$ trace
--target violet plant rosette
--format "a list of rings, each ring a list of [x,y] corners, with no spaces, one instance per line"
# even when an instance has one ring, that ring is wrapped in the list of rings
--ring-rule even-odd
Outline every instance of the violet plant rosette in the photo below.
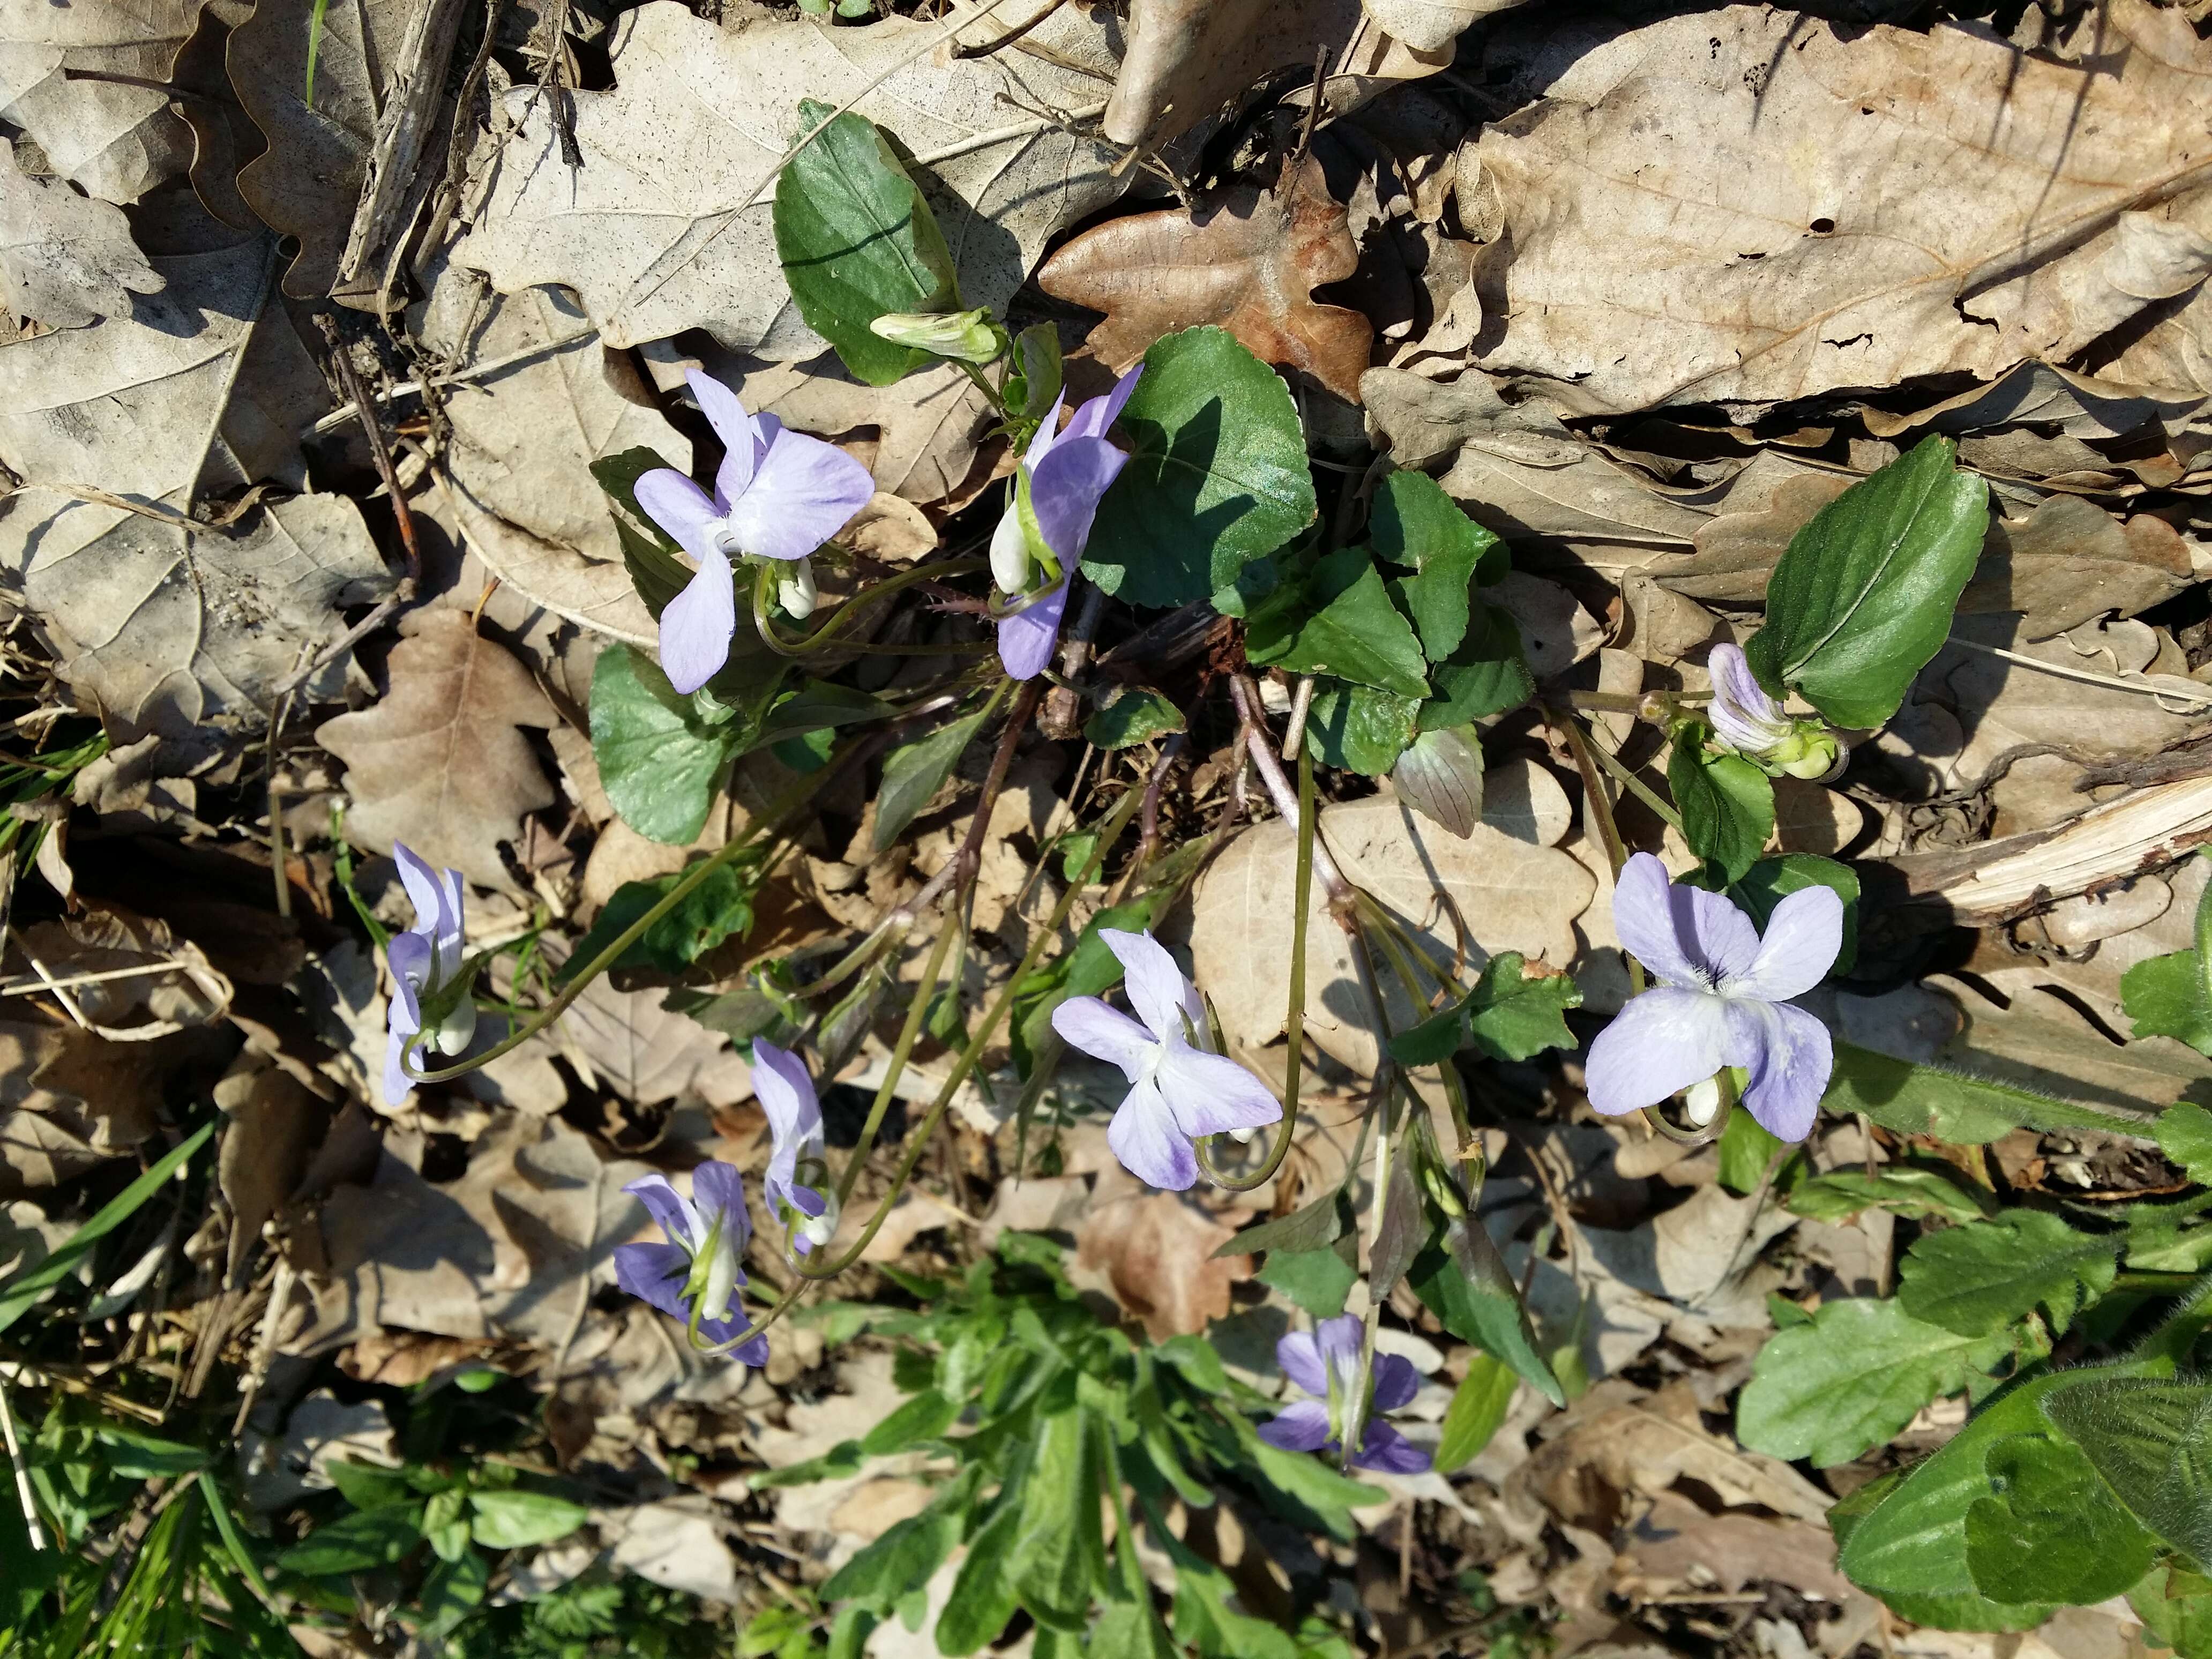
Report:
[[[665,1243],[632,1243],[617,1246],[613,1255],[620,1289],[676,1320],[712,1345],[733,1340],[748,1325],[736,1293],[748,1282],[741,1264],[751,1231],[740,1172],[730,1164],[708,1160],[692,1171],[692,1196],[685,1197],[664,1175],[651,1174],[625,1186],[624,1192],[638,1199],[666,1236]],[[769,1356],[764,1331],[733,1351],[732,1356],[745,1365],[763,1366]]]
[[[1242,1066],[1206,1047],[1208,1025],[1205,1006],[1195,987],[1182,975],[1168,951],[1147,933],[1101,927],[1098,935],[1121,963],[1135,1020],[1096,997],[1069,997],[1051,1015],[1054,1030],[1074,1048],[1119,1066],[1132,1085],[1108,1126],[1108,1144],[1121,1164],[1141,1180],[1163,1190],[1187,1190],[1198,1178],[1193,1139],[1209,1134],[1252,1129],[1280,1121],[1282,1105],[1261,1081]]]
[[[1799,1141],[1809,1134],[1833,1068],[1832,1042],[1820,1019],[1788,1000],[1814,989],[1831,970],[1842,946],[1843,902],[1833,890],[1817,884],[1788,894],[1774,907],[1763,936],[1755,923],[1725,896],[1671,882],[1657,857],[1638,852],[1624,865],[1613,896],[1615,929],[1624,946],[1661,982],[1631,1000],[1590,1044],[1585,1075],[1589,1104],[1601,1114],[1622,1115],[1711,1080],[1726,1066],[1747,1072],[1742,1102],[1756,1121],[1781,1140]]]
[[[1063,619],[1070,579],[1084,555],[1099,502],[1129,458],[1105,438],[1144,372],[1141,363],[1124,374],[1109,392],[1079,405],[1064,431],[1057,428],[1064,398],[1056,400],[1030,444],[990,547],[990,563],[995,584],[1008,599],[1027,598],[1027,605],[998,623],[999,653],[1006,674],[1018,680],[1034,678],[1048,663]],[[1022,501],[1025,495],[1039,547],[1023,521]],[[1041,570],[1048,586],[1032,592],[1032,583]]]
[[[726,452],[711,495],[683,473],[665,467],[643,473],[635,485],[638,505],[698,563],[689,585],[664,608],[659,623],[660,664],[672,687],[687,694],[706,684],[726,661],[738,617],[732,558],[768,559],[792,564],[779,592],[784,607],[796,617],[811,614],[815,592],[808,556],[846,525],[875,493],[867,468],[830,443],[788,430],[773,414],[748,415],[735,392],[695,368],[687,380]]]
[[[436,871],[405,845],[394,842],[392,856],[416,915],[415,926],[392,937],[386,949],[393,988],[388,1010],[388,1039],[382,1090],[386,1104],[398,1109],[411,1097],[415,1084],[405,1069],[408,1061],[422,1070],[430,1048],[450,1057],[464,1051],[473,1036],[477,1011],[466,984],[462,878],[456,870]]]
[[[1401,1355],[1376,1354],[1370,1376],[1360,1362],[1364,1330],[1359,1316],[1348,1314],[1318,1322],[1312,1333],[1291,1333],[1278,1340],[1278,1364],[1294,1384],[1315,1398],[1290,1404],[1257,1431],[1262,1439],[1279,1449],[1338,1454],[1345,1466],[1400,1474],[1417,1474],[1431,1468],[1431,1456],[1379,1419],[1380,1413],[1401,1408],[1411,1401],[1419,1389],[1419,1376],[1411,1362]],[[1358,1443],[1346,1455],[1346,1436],[1357,1431]]]
[[[753,1042],[755,1091],[771,1129],[771,1154],[763,1178],[763,1190],[770,1207],[792,1227],[792,1247],[802,1255],[827,1243],[836,1232],[839,1214],[833,1197],[811,1182],[826,1178],[826,1141],[817,1093],[802,1060],[790,1052],[757,1037]]]

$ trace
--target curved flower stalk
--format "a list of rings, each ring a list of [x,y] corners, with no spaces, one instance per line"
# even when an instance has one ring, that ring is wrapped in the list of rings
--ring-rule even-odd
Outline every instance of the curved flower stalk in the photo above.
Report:
[[[1840,752],[1835,737],[1817,722],[1794,720],[1759,684],[1742,650],[1731,643],[1716,646],[1707,659],[1715,696],[1706,712],[1715,731],[1723,743],[1769,771],[1805,779],[1820,779],[1834,769]]]
[[[1787,1000],[1814,988],[1830,970],[1841,948],[1843,907],[1838,894],[1823,885],[1790,893],[1774,908],[1763,938],[1753,921],[1724,896],[1671,883],[1658,858],[1638,852],[1623,867],[1613,899],[1616,929],[1625,946],[1662,983],[1633,998],[1589,1046],[1587,1091],[1593,1109],[1608,1115],[1636,1111],[1714,1079],[1725,1066],[1747,1071],[1742,1101],[1757,1121],[1782,1140],[1802,1140],[1813,1126],[1832,1069],[1832,1042],[1818,1018]]]
[[[1339,1452],[1345,1466],[1402,1474],[1419,1473],[1431,1468],[1431,1455],[1373,1415],[1404,1407],[1418,1392],[1419,1378],[1412,1362],[1399,1355],[1376,1355],[1370,1375],[1362,1364],[1363,1325],[1358,1316],[1347,1314],[1318,1322],[1312,1333],[1292,1333],[1279,1340],[1276,1357],[1285,1374],[1313,1399],[1292,1403],[1257,1430],[1262,1440],[1283,1450]],[[1356,1446],[1345,1451],[1346,1434],[1358,1435]]]
[[[465,970],[462,881],[457,870],[436,871],[404,844],[394,842],[392,856],[417,917],[414,927],[391,938],[386,953],[394,987],[389,1006],[387,1052],[382,1085],[386,1104],[396,1108],[406,1104],[415,1085],[406,1069],[410,1061],[420,1070],[428,1048],[449,1056],[462,1054],[473,1036],[477,1014]]]
[[[1024,681],[1041,673],[1050,657],[1064,616],[1069,577],[1084,554],[1099,501],[1129,459],[1105,438],[1144,372],[1141,363],[1122,376],[1109,392],[1081,404],[1063,431],[1057,428],[1062,400],[1057,399],[1030,444],[991,545],[990,561],[995,583],[1005,595],[1026,602],[999,623],[999,650],[1008,676]]]
[[[660,663],[672,686],[687,694],[704,685],[726,664],[737,617],[732,557],[773,560],[792,564],[779,589],[783,606],[797,617],[812,613],[815,589],[808,556],[845,526],[872,497],[875,487],[867,469],[831,444],[788,430],[772,415],[749,416],[734,392],[696,368],[686,379],[726,451],[711,496],[688,477],[667,467],[647,471],[637,479],[635,494],[641,507],[696,561],[699,568],[688,586],[665,608],[660,619]]]
[[[1128,997],[1139,1018],[1133,1019],[1095,997],[1068,998],[1052,1014],[1054,1030],[1072,1046],[1120,1067],[1132,1085],[1108,1127],[1109,1145],[1126,1169],[1155,1188],[1181,1192],[1194,1185],[1199,1172],[1191,1142],[1206,1135],[1255,1128],[1280,1120],[1283,1108],[1270,1091],[1250,1071],[1208,1048],[1206,1011],[1195,987],[1182,975],[1167,951],[1148,934],[1102,927],[1098,935],[1125,968]]]
[[[748,1282],[741,1264],[751,1230],[739,1171],[726,1163],[709,1160],[693,1170],[691,1198],[682,1195],[664,1175],[648,1175],[623,1188],[641,1201],[667,1237],[667,1243],[625,1243],[614,1250],[617,1283],[623,1290],[686,1325],[695,1339],[726,1344],[747,1328],[736,1294]],[[739,1363],[757,1367],[766,1364],[769,1346],[763,1332],[732,1351]]]
[[[763,1178],[763,1190],[769,1206],[792,1231],[792,1247],[803,1255],[829,1243],[836,1231],[840,1211],[833,1197],[811,1182],[826,1181],[825,1139],[817,1093],[805,1066],[794,1054],[757,1037],[753,1043],[755,1089],[771,1129],[771,1155]]]

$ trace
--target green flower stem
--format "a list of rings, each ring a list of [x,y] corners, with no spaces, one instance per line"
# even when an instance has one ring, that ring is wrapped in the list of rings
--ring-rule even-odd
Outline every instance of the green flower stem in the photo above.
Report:
[[[825,1279],[841,1273],[857,1261],[883,1225],[957,1091],[979,1064],[983,1049],[1006,1014],[1018,988],[1033,970],[1048,944],[1056,939],[1078,897],[1098,871],[1140,805],[1141,791],[1130,789],[1104,822],[1098,843],[1075,878],[1069,884],[1045,924],[1037,930],[1027,951],[965,1045],[922,1123],[908,1138],[906,1151],[885,1197],[859,1239],[834,1263],[801,1265],[798,1270],[804,1279]],[[848,1176],[858,1164],[848,1164]]]
[[[846,1159],[836,1194],[842,1212],[873,1147],[898,1081],[915,1046],[940,980],[947,951],[958,930],[950,913],[939,929],[910,1002],[886,1071],[854,1148]]]
[[[764,561],[757,566],[750,603],[757,631],[771,651],[790,659],[804,658],[830,647],[842,629],[866,605],[915,585],[986,568],[987,560],[957,559],[939,563],[919,565],[875,584],[841,603],[821,625],[802,639],[788,639],[780,630],[769,611],[777,573],[774,564]],[[956,645],[894,646],[854,641],[843,644],[838,648],[862,654],[890,655],[952,655],[982,647]]]
[[[1595,759],[1618,782],[1640,800],[1664,822],[1680,832],[1684,832],[1683,822],[1675,808],[1655,792],[1601,744],[1593,743],[1589,746]]]
[[[1662,1136],[1684,1146],[1696,1147],[1710,1145],[1721,1138],[1740,1096],[1732,1067],[1723,1067],[1715,1079],[1721,1099],[1711,1122],[1701,1128],[1677,1127],[1667,1118],[1657,1105],[1642,1109],[1640,1115],[1648,1125]]]
[[[603,949],[536,1017],[483,1054],[447,1066],[428,1071],[416,1071],[410,1053],[402,1053],[401,1062],[407,1077],[417,1083],[441,1082],[467,1074],[514,1050],[550,1025],[589,984],[607,970],[654,925],[675,909],[718,870],[734,860],[805,804],[875,742],[869,736],[857,740],[821,769],[801,778],[741,834],[693,868],[661,899]]]
[[[1283,1096],[1284,1115],[1267,1158],[1256,1171],[1244,1177],[1224,1175],[1214,1161],[1212,1147],[1218,1137],[1203,1137],[1195,1143],[1194,1152],[1200,1170],[1213,1184],[1230,1191],[1252,1191],[1275,1177],[1295,1139],[1301,1092],[1304,1013],[1306,1001],[1306,951],[1315,849],[1316,813],[1311,755],[1307,751],[1298,757],[1297,836],[1292,945],[1285,1024],[1287,1046]]]
[[[1547,700],[1562,708],[1586,713],[1610,713],[1631,714],[1644,721],[1664,727],[1682,710],[1701,708],[1714,701],[1711,694],[1655,691],[1632,694],[1582,690],[1558,690],[1547,693]]]

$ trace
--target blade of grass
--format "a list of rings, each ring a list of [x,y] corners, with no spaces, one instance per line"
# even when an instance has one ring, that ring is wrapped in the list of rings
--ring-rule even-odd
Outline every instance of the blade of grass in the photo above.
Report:
[[[215,1125],[211,1121],[187,1138],[94,1215],[33,1269],[9,1279],[0,1289],[0,1332],[5,1332],[52,1286],[60,1282],[102,1237],[121,1226],[166,1183],[213,1134]]]
[[[320,43],[323,33],[327,0],[315,0],[309,20],[303,95],[303,103],[312,112],[314,79]]]

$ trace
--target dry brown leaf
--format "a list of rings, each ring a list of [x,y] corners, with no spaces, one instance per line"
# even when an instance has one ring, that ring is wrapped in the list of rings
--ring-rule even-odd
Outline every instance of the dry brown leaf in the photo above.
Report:
[[[465,614],[441,609],[412,612],[402,624],[403,639],[389,658],[390,686],[381,702],[368,709],[338,716],[318,727],[317,740],[347,764],[346,786],[353,803],[345,822],[349,840],[383,853],[401,839],[433,866],[454,867],[481,887],[513,888],[497,844],[516,838],[523,814],[552,805],[555,791],[520,727],[553,726],[558,716],[526,671],[501,646],[477,635]]]
[[[1555,846],[1571,819],[1564,791],[1548,774],[1523,763],[1498,767],[1486,778],[1482,821],[1465,841],[1454,836],[1386,796],[1324,807],[1319,820],[1320,834],[1345,872],[1412,927],[1431,953],[1450,961],[1458,937],[1443,900],[1449,898],[1469,928],[1472,968],[1507,949],[1563,967],[1576,955],[1575,921],[1589,905],[1597,884],[1583,864]],[[1209,866],[1195,890],[1191,932],[1194,977],[1212,1000],[1232,1052],[1255,1050],[1275,1040],[1283,1029],[1292,921],[1295,836],[1285,821],[1272,820],[1243,834]],[[1329,918],[1317,882],[1307,930],[1306,1032],[1318,1047],[1363,1076],[1372,1070],[1379,1050],[1345,933]],[[1407,1024],[1411,1008],[1400,1003],[1397,1018]]]
[[[1864,406],[1860,416],[1870,434],[1908,444],[1929,430],[1956,435],[2007,426],[2027,425],[2072,437],[2095,440],[2126,436],[2155,424],[2173,434],[2204,400],[2201,392],[2179,392],[2126,385],[2112,375],[2091,377],[2039,362],[2021,364],[1990,382],[1907,414]]]
[[[191,34],[204,0],[76,0],[76,4],[12,5],[0,21],[0,118],[21,129],[39,146],[55,172],[104,202],[130,204],[187,167],[191,139],[163,88],[178,50]],[[72,77],[71,71],[131,78],[137,82]]]
[[[318,0],[263,0],[230,35],[226,58],[237,99],[265,139],[267,150],[240,170],[237,191],[267,225],[299,240],[300,250],[283,277],[284,291],[300,298],[320,298],[331,290],[356,208],[378,121],[381,91],[391,73],[411,18],[425,0],[359,0],[320,9],[320,30],[311,29]],[[304,100],[310,42],[314,41],[313,106]]]
[[[218,1158],[218,1184],[232,1216],[226,1273],[234,1276],[260,1244],[263,1226],[277,1216],[299,1187],[313,1151],[329,1121],[329,1109],[299,1082],[265,1058],[248,1051],[215,1086],[214,1099],[229,1120]]]
[[[1417,52],[1433,52],[1445,49],[1480,18],[1525,3],[1528,0],[1362,0],[1366,13],[1383,32]]]
[[[2026,358],[2064,362],[2160,301],[2185,292],[2212,268],[2212,191],[2196,185],[2212,83],[2201,44],[2182,13],[2122,0],[2101,13],[2094,61],[2056,63],[1972,25],[1847,29],[1783,11],[1741,6],[1632,28],[1571,60],[1538,104],[1485,130],[1479,155],[1504,191],[1509,234],[1484,268],[1484,310],[1501,325],[1477,350],[1486,369],[1545,376],[1554,398],[1584,414],[1680,402],[1760,403],[1949,371],[1994,377]]]
[[[556,1029],[563,1053],[620,1098],[647,1106],[691,1092],[716,1105],[732,1104],[750,1094],[750,1070],[723,1035],[661,1006],[664,991],[617,992],[604,978],[593,981],[568,1007]]]
[[[1820,1525],[1832,1500],[1784,1461],[1737,1449],[1699,1430],[1638,1405],[1616,1405],[1589,1415],[1535,1452],[1514,1480],[1526,1483],[1553,1514],[1576,1525],[1608,1533],[1620,1516],[1616,1507],[1625,1493],[1657,1496],[1685,1477],[1698,1483],[1729,1508],[1759,1505],[1784,1517]]]
[[[1465,444],[1481,443],[1494,451],[1540,465],[1571,464],[1582,453],[1582,441],[1566,428],[1555,412],[1540,401],[1509,404],[1489,378],[1470,368],[1455,380],[1442,383],[1397,368],[1376,368],[1362,375],[1361,391],[1371,430],[1386,439],[1395,464],[1407,469],[1425,469],[1456,454]]]
[[[119,209],[99,200],[79,196],[58,180],[28,179],[17,167],[11,146],[0,141],[0,277],[4,277],[5,302],[11,312],[56,328],[78,327],[104,315],[128,315],[133,294],[157,293],[165,283],[132,241],[128,222]]]
[[[2196,579],[2188,544],[2165,520],[2143,514],[2122,523],[2094,504],[2077,496],[2061,495],[2050,498],[2025,519],[1992,518],[1982,560],[1959,604],[1960,614],[2000,611],[2024,612],[2023,636],[2031,641],[2045,639],[2111,612],[2129,618],[2191,586]]]
[[[1671,1489],[1656,1495],[1649,1511],[1629,1528],[1613,1571],[1613,1588],[1638,1602],[1710,1583],[1731,1594],[1754,1582],[1787,1585],[1802,1595],[1842,1604],[1861,1597],[1835,1568],[1836,1540],[1826,1526],[1806,1519],[1775,1519],[1738,1513],[1711,1515]]]
[[[555,283],[574,289],[609,346],[624,348],[703,326],[728,348],[780,357],[816,356],[823,343],[797,319],[772,242],[772,191],[755,192],[787,145],[800,98],[844,103],[890,130],[945,189],[932,191],[967,304],[1002,310],[1053,234],[1121,193],[1111,148],[1056,124],[1018,118],[1024,109],[1091,110],[1115,66],[1103,17],[1087,6],[1063,5],[1025,40],[1054,58],[1010,50],[983,58],[898,64],[940,27],[932,20],[891,15],[863,28],[824,28],[811,20],[732,9],[727,27],[698,19],[673,0],[658,0],[618,16],[608,40],[616,86],[566,96],[583,166],[570,167],[552,126],[553,102],[526,85],[509,93],[502,112],[520,131],[488,137],[497,164],[477,158],[488,190],[455,261],[485,270],[502,293]]]
[[[1200,324],[1222,325],[1262,361],[1303,369],[1346,400],[1357,404],[1373,339],[1372,325],[1360,313],[1311,300],[1314,287],[1347,279],[1358,269],[1358,253],[1342,206],[1330,198],[1320,162],[1309,157],[1285,191],[1240,186],[1200,217],[1170,210],[1116,218],[1073,240],[1039,268],[1036,282],[1048,295],[1107,313],[1088,338],[1091,351],[1118,373],[1137,361],[1163,334]]]
[[[192,1029],[142,1042],[112,1042],[70,1024],[43,1021],[27,1012],[0,1023],[0,1189],[50,1187],[141,1143],[156,1132],[169,1080],[180,1066],[229,1045],[213,1028]]]
[[[1151,1192],[1132,1182],[1097,1197],[1078,1234],[1077,1267],[1104,1273],[1115,1299],[1142,1322],[1153,1341],[1204,1332],[1208,1322],[1230,1313],[1231,1285],[1251,1276],[1249,1256],[1215,1257],[1212,1253],[1237,1231],[1182,1194]]]
[[[439,277],[418,327],[432,349],[485,361],[541,345],[550,348],[495,373],[449,388],[444,394],[454,434],[446,458],[455,520],[471,547],[501,580],[550,611],[595,631],[650,647],[658,633],[624,567],[609,501],[589,471],[591,462],[634,447],[651,448],[672,468],[690,471],[692,445],[663,417],[625,355],[610,352],[593,338],[573,298],[555,289],[538,289],[508,298],[487,297],[473,273],[450,267]]]

